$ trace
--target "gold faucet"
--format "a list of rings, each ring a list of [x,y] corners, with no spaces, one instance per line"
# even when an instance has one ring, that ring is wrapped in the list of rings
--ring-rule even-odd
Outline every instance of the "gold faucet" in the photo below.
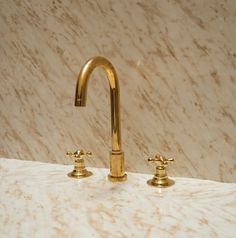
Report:
[[[121,149],[121,143],[120,120],[120,110],[119,112],[120,107],[119,102],[120,102],[119,89],[119,84],[115,69],[111,63],[106,59],[99,56],[89,59],[82,68],[79,74],[77,81],[76,91],[75,98],[75,106],[86,106],[87,90],[88,79],[93,71],[96,67],[100,67],[104,69],[106,73],[109,82],[110,90],[111,115],[111,125],[112,145],[112,149],[110,153],[110,174],[108,175],[108,179],[113,182],[118,181],[124,181],[127,179],[127,175],[124,169],[124,154]]]

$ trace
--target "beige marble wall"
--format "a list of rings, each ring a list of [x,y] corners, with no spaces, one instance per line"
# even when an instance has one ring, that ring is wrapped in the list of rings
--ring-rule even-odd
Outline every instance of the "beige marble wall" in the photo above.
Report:
[[[86,163],[91,166],[102,167],[109,167],[108,154],[110,147],[110,121],[109,88],[103,72],[96,70],[90,80],[87,107],[82,109],[73,107],[76,78],[81,67],[88,58],[97,55],[106,56],[116,68],[120,81],[121,95],[121,115],[123,147],[126,157],[126,166],[128,171],[153,172],[153,168],[146,163],[147,157],[158,152],[176,158],[176,163],[170,170],[170,175],[193,177],[236,182],[236,43],[236,1],[232,0],[191,1],[187,0],[148,0],[143,1],[127,0],[52,1],[22,0],[8,1],[0,0],[0,136],[0,156],[4,157],[60,163],[72,163],[64,155],[67,149],[86,148],[92,150],[96,158]]]

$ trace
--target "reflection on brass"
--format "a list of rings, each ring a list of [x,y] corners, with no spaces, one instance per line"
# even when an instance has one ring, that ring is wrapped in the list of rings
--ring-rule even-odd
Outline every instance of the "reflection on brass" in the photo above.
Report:
[[[72,172],[68,173],[68,176],[74,178],[82,178],[87,177],[92,175],[92,172],[87,170],[85,167],[84,162],[83,156],[84,157],[86,156],[91,157],[92,155],[92,153],[90,152],[86,152],[86,153],[82,150],[77,150],[77,151],[73,153],[72,152],[68,152],[65,154],[71,157],[75,158],[75,162],[74,169]]]
[[[173,160],[175,159],[171,158],[168,159],[160,155],[156,155],[154,158],[150,158],[149,157],[148,162],[154,162],[157,164],[156,168],[156,172],[153,178],[153,179],[148,180],[147,183],[152,186],[165,187],[166,187],[170,186],[174,184],[174,181],[168,178],[166,171],[166,167],[171,163],[175,161]]]
[[[121,143],[120,120],[120,108],[119,101],[120,103],[119,88],[119,84],[115,69],[111,63],[106,59],[100,56],[89,59],[82,68],[79,74],[77,81],[76,91],[75,98],[75,106],[86,106],[87,90],[88,80],[91,74],[96,67],[101,67],[106,73],[108,80],[110,88],[111,117],[111,125],[112,145],[112,149],[110,153],[110,173],[108,177],[110,181],[124,181],[127,179],[127,175],[124,169],[124,154],[121,149]]]

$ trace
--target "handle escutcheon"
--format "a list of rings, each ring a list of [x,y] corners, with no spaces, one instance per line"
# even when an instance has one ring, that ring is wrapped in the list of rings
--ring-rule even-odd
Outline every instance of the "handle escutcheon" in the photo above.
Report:
[[[86,152],[85,152],[82,150],[78,150],[74,152],[67,151],[66,155],[72,158],[74,158],[74,168],[72,172],[68,173],[68,176],[74,178],[81,178],[88,177],[92,175],[92,172],[87,170],[85,167],[84,160],[85,157],[91,157],[92,155],[92,153],[88,151]]]
[[[153,158],[148,158],[148,162],[152,163],[156,163],[156,172],[153,178],[147,181],[148,184],[152,186],[164,187],[168,187],[174,184],[175,182],[171,179],[168,178],[166,171],[166,167],[170,164],[174,162],[174,159],[172,158],[167,158],[161,155],[155,155],[155,157]]]

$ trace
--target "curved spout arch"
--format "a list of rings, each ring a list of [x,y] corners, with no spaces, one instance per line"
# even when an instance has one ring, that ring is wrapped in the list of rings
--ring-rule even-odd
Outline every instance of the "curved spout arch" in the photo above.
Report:
[[[109,82],[110,90],[111,115],[111,124],[112,146],[112,154],[118,154],[122,153],[121,150],[121,143],[120,120],[120,105],[119,84],[115,69],[111,63],[105,58],[98,56],[99,57],[94,57],[90,59],[85,63],[80,72],[77,81],[76,91],[75,98],[75,106],[86,106],[87,92],[88,80],[92,73],[95,68],[100,67],[105,71]]]
[[[77,79],[76,93],[75,102],[75,106],[86,106],[87,94],[87,90],[88,80],[95,68],[99,67],[103,68],[106,73],[108,81],[109,81],[110,90],[117,90],[119,93],[119,84],[115,69],[111,63],[105,58],[100,56],[98,56],[90,59],[85,63],[81,70]]]

